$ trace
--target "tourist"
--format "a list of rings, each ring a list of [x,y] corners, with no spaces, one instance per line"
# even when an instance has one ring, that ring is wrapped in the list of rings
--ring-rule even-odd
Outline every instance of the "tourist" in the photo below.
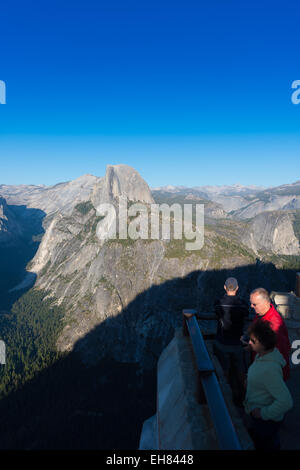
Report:
[[[239,286],[236,278],[230,277],[225,282],[224,288],[226,293],[222,298],[215,303],[215,310],[218,321],[218,325],[215,343],[214,344],[214,351],[219,360],[224,371],[225,376],[232,387],[234,403],[238,406],[242,406],[245,393],[244,383],[245,377],[244,359],[243,354],[243,349],[240,337],[243,332],[244,322],[249,313],[247,303],[240,298],[237,294]]]
[[[253,321],[256,322],[259,318],[263,321],[268,321],[277,336],[276,346],[284,358],[286,363],[283,369],[283,377],[285,381],[289,378],[290,372],[290,367],[289,360],[291,348],[287,328],[283,319],[279,313],[276,310],[270,300],[269,292],[263,288],[257,288],[251,292],[250,299],[251,307],[254,308],[256,315]],[[251,359],[254,360],[255,356],[255,351]]]
[[[264,449],[273,450],[280,448],[279,431],[280,425],[286,412],[293,406],[292,398],[288,389],[283,379],[283,368],[286,362],[276,346],[277,339],[276,334],[269,322],[259,319],[251,324],[248,330],[249,340],[249,344],[251,348],[256,355],[254,361],[248,370],[246,397],[244,403],[246,413],[250,415],[251,422],[250,426],[249,433],[253,440],[256,449],[260,450]]]

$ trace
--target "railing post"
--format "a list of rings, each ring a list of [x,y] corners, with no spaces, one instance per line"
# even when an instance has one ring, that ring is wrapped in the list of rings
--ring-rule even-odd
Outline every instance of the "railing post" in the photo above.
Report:
[[[183,329],[183,335],[185,336],[189,336],[188,328],[187,326],[187,322],[186,320],[194,315],[198,314],[197,313],[197,311],[193,309],[186,309],[182,311]]]

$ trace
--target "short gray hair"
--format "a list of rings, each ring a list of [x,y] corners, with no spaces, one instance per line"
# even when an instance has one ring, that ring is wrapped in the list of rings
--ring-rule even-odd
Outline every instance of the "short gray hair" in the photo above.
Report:
[[[225,282],[225,286],[228,291],[232,291],[236,290],[238,286],[238,282],[236,278],[232,277],[228,277]]]
[[[271,301],[269,293],[266,289],[262,288],[256,288],[250,293],[250,297],[252,294],[256,294],[260,296],[260,298],[269,302]]]

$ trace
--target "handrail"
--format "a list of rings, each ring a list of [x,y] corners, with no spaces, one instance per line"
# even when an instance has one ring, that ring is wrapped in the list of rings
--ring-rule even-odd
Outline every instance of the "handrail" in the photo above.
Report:
[[[216,376],[215,371],[206,347],[197,319],[197,314],[195,310],[183,310],[183,331],[186,336],[189,334],[191,339],[196,360],[199,376],[203,390],[210,412],[215,429],[219,445],[222,450],[243,450],[239,441],[225,402]]]

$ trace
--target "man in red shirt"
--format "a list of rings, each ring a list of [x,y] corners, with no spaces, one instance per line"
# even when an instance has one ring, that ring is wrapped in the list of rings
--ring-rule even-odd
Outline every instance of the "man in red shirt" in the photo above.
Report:
[[[275,309],[270,300],[270,297],[268,291],[262,288],[257,288],[251,292],[250,297],[251,307],[255,309],[256,315],[253,321],[255,322],[259,319],[269,322],[273,330],[277,335],[277,341],[276,346],[286,361],[286,364],[283,369],[283,377],[285,381],[289,378],[290,370],[289,360],[291,348],[287,328],[282,317]],[[255,355],[254,353],[253,360]]]

